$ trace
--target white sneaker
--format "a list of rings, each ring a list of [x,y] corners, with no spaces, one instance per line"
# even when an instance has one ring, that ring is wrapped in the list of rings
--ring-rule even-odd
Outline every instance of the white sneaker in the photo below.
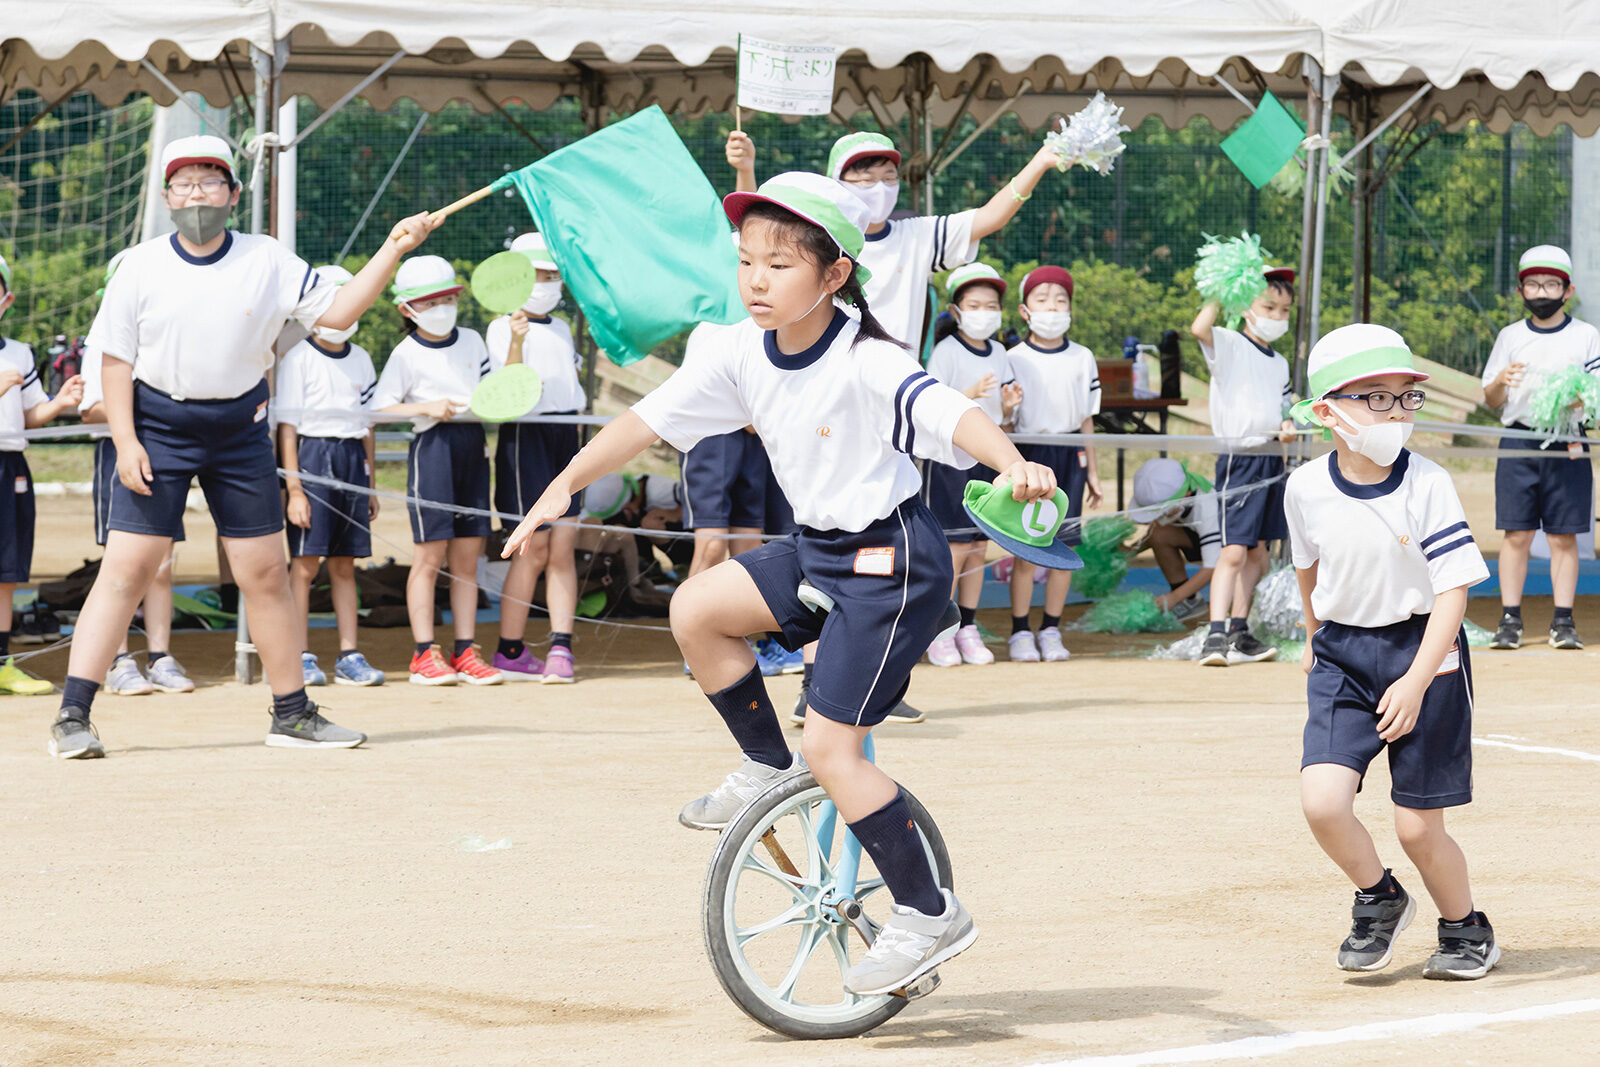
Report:
[[[688,828],[720,831],[754,798],[781,780],[804,772],[807,768],[802,755],[795,753],[789,768],[775,768],[747,759],[712,792],[687,804],[680,812],[679,822]]]
[[[104,689],[107,694],[121,696],[146,695],[153,692],[154,687],[141,671],[133,655],[127,654],[116,658],[106,675]]]
[[[987,647],[976,625],[970,624],[959,629],[955,636],[955,643],[964,663],[976,665],[985,665],[994,663],[994,655]]]
[[[1032,631],[1021,631],[1010,636],[1008,640],[1009,659],[1014,662],[1039,662],[1041,658],[1039,649]]]
[[[859,996],[878,995],[902,989],[972,945],[976,940],[978,931],[969,913],[948,889],[941,889],[946,911],[940,916],[929,916],[907,907],[892,903],[890,919],[879,931],[870,949],[846,976],[843,983],[846,990]]]
[[[961,664],[963,660],[954,637],[942,637],[934,640],[930,645],[927,652],[928,659],[931,664],[938,667],[953,667]]]
[[[1070,653],[1063,645],[1059,628],[1055,627],[1047,627],[1038,632],[1037,641],[1040,654],[1044,662],[1062,662],[1070,659]]]

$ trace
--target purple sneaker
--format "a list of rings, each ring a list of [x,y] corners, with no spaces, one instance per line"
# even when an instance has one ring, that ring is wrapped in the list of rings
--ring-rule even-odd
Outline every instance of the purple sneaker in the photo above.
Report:
[[[493,657],[492,667],[501,672],[505,682],[539,682],[545,670],[545,664],[525,647],[520,655],[515,658],[507,657],[497,652]]]
[[[570,649],[560,646],[556,646],[551,648],[544,665],[544,669],[541,681],[545,684],[557,684],[572,683],[574,679],[575,661]]]

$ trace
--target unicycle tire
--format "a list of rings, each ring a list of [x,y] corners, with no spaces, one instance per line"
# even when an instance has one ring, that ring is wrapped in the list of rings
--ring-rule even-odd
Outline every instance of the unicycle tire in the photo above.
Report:
[[[823,916],[825,905],[806,907],[796,921],[783,925],[800,929],[793,969],[796,973],[817,954],[830,951],[839,970],[838,1003],[801,1003],[783,994],[762,976],[737,942],[740,931],[734,922],[739,876],[750,870],[747,864],[768,830],[791,819],[797,828],[812,825],[800,819],[798,811],[816,812],[827,796],[809,772],[783,780],[750,802],[722,832],[708,867],[703,894],[703,931],[707,953],[718,981],[733,1002],[752,1019],[775,1032],[798,1039],[835,1039],[856,1037],[880,1026],[908,1005],[907,997],[892,995],[858,997],[843,990],[842,975],[846,964],[866,950],[854,927]],[[930,814],[912,794],[902,790],[941,887],[954,888],[948,850]],[[825,859],[816,885],[787,889],[795,901],[786,911],[801,909],[800,896],[820,898],[833,882],[826,868],[835,861]],[[869,888],[858,894],[858,899],[871,898],[885,913],[890,897],[886,888]],[[843,818],[836,818],[832,838],[841,839],[844,829]],[[790,841],[804,840],[802,832],[790,827]],[[767,881],[776,881],[769,871],[752,876]],[[804,948],[808,935],[814,939],[809,950]],[[817,849],[814,832],[807,843]],[[807,875],[815,867],[808,856]]]

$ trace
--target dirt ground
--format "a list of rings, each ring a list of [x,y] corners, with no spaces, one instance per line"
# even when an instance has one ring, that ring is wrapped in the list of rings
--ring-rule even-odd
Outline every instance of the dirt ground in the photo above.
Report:
[[[1156,640],[1071,634],[1071,663],[916,670],[911,695],[930,721],[881,731],[879,761],[923,800],[938,820],[954,859],[957,888],[983,931],[974,949],[943,968],[944,986],[864,1039],[823,1045],[783,1040],[746,1019],[715,984],[701,941],[700,888],[714,838],[676,825],[679,805],[716,784],[737,756],[661,630],[604,628],[579,633],[580,683],[570,687],[322,689],[333,719],[372,733],[363,749],[316,753],[265,748],[267,689],[232,684],[230,635],[179,635],[174,649],[204,683],[195,695],[101,700],[95,713],[108,759],[64,764],[44,754],[53,697],[0,700],[0,1063],[732,1063],[1032,1064],[1117,1055],[1124,1064],[1194,1061],[1193,1046],[1394,1021],[1383,1041],[1340,1040],[1275,1056],[1277,1063],[1593,1063],[1599,1023],[1600,726],[1594,702],[1600,652],[1477,652],[1476,800],[1450,818],[1472,864],[1477,902],[1493,919],[1506,956],[1488,980],[1458,985],[1421,980],[1435,915],[1388,825],[1387,772],[1376,764],[1359,805],[1387,861],[1423,901],[1387,972],[1352,978],[1331,962],[1348,924],[1349,887],[1305,831],[1296,796],[1304,679],[1292,663],[1213,670],[1128,657]],[[1529,1017],[1456,1033],[1410,1019],[1526,1009]],[[404,664],[404,630],[363,631],[373,662],[393,670]],[[204,573],[199,521],[180,573]],[[1600,609],[1580,603],[1579,627],[1600,641]],[[40,544],[74,566],[75,545],[40,534]],[[489,853],[460,850],[469,834],[511,845]],[[28,663],[59,680],[64,650]],[[780,708],[793,700],[795,679],[771,684]],[[1491,626],[1496,606],[1478,599],[1471,617]],[[1542,620],[1550,603],[1530,600],[1529,619]]]

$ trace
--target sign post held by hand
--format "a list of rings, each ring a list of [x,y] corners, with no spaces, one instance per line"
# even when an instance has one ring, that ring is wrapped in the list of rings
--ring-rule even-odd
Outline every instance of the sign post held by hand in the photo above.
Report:
[[[740,36],[738,40],[738,86],[736,108],[748,108],[765,112],[790,115],[826,115],[832,111],[838,47],[782,43]]]

